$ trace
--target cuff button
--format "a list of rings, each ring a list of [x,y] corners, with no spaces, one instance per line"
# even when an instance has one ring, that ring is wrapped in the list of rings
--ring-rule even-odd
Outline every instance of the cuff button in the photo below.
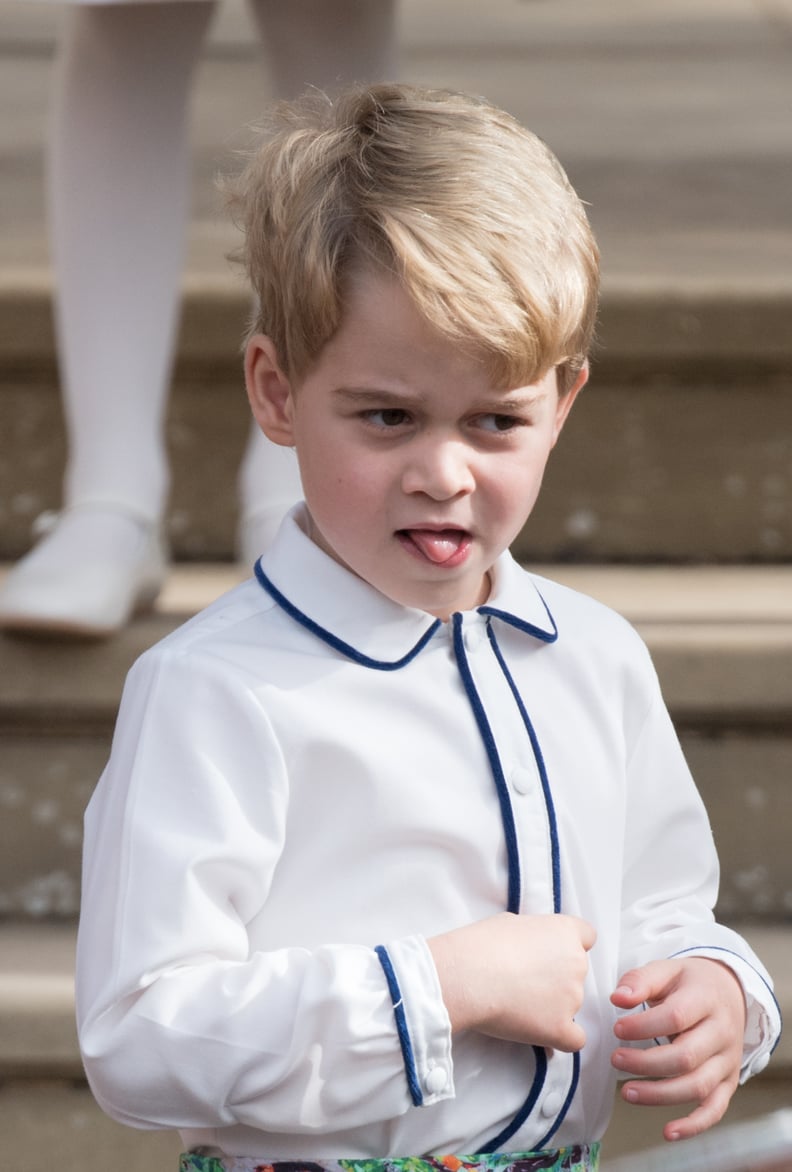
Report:
[[[444,1090],[448,1080],[446,1071],[441,1067],[435,1067],[428,1072],[425,1078],[424,1083],[425,1090],[430,1094],[437,1094]]]

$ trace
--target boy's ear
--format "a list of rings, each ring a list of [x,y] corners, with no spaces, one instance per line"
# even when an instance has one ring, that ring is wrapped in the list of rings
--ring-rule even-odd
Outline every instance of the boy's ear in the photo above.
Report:
[[[577,396],[589,379],[589,364],[587,360],[583,365],[573,384],[564,394],[559,396],[556,414],[553,438],[553,447],[557,441]]]
[[[244,363],[245,384],[252,413],[260,428],[271,441],[283,446],[293,446],[293,394],[290,381],[281,369],[274,345],[270,338],[262,334],[257,334],[250,339],[246,347]]]

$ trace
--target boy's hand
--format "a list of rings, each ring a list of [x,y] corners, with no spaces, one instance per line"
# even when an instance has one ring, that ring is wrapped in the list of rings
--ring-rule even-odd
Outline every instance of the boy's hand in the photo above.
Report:
[[[560,915],[527,916],[503,913],[428,940],[454,1033],[467,1028],[498,1038],[571,1052],[583,1048],[585,1034],[573,1019],[581,1006],[588,965],[587,951],[594,945],[596,932],[588,923],[575,917]]]
[[[620,1009],[632,1009],[646,1002],[648,1009],[619,1019],[615,1027],[616,1037],[626,1042],[668,1037],[671,1043],[645,1049],[617,1048],[612,1055],[612,1064],[620,1071],[636,1076],[641,1081],[628,1081],[620,1091],[625,1101],[644,1105],[699,1104],[690,1114],[667,1124],[663,1130],[666,1140],[687,1139],[713,1126],[721,1119],[737,1086],[742,1062],[746,1009],[743,991],[734,973],[719,962],[701,956],[654,962],[625,974],[610,1000]]]

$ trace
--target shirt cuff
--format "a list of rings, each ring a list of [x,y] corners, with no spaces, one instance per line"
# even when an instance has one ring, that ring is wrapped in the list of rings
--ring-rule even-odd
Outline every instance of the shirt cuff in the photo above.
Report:
[[[376,949],[389,988],[405,1066],[405,1074],[414,1106],[429,1106],[455,1095],[453,1071],[451,1023],[443,1000],[438,977],[428,945],[423,937],[413,936],[390,942]]]

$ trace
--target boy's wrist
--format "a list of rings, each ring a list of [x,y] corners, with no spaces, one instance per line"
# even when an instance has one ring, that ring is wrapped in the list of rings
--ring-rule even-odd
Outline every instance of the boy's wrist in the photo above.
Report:
[[[461,970],[458,932],[450,932],[428,939],[427,945],[434,964],[442,996],[449,1018],[452,1033],[474,1028],[477,1024],[470,995],[470,984],[465,979]]]

